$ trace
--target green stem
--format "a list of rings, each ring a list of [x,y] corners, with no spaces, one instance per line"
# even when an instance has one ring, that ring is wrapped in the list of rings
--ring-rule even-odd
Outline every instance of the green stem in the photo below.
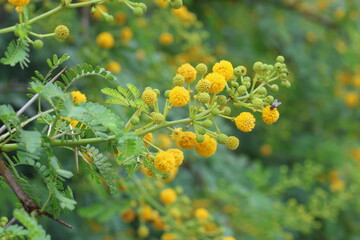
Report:
[[[192,121],[190,118],[185,118],[187,119],[183,119],[174,121],[170,121],[160,125],[157,125],[142,131],[136,132],[137,135],[141,136],[146,134],[150,132],[153,132],[159,129],[175,125],[188,123]]]
[[[55,36],[55,33],[41,34],[33,33],[35,32],[30,32],[30,34],[38,38],[42,38]]]

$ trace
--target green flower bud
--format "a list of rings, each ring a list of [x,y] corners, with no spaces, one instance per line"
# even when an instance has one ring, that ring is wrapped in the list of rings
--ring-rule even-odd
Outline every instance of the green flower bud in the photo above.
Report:
[[[59,25],[55,28],[54,33],[55,31],[55,36],[60,39],[66,39],[69,35],[69,31],[68,27],[67,27],[64,25]]]
[[[199,110],[200,113],[205,111],[205,108],[204,107],[200,107]]]
[[[185,81],[183,76],[181,75],[176,75],[173,79],[173,84],[176,86],[181,86],[183,85]]]
[[[217,108],[215,108],[211,110],[211,114],[215,116],[218,116],[220,114],[220,110]]]
[[[274,97],[272,95],[268,95],[264,100],[267,104],[272,104],[274,100]]]
[[[280,63],[284,63],[285,59],[283,56],[278,56],[276,59],[276,61]]]
[[[158,89],[153,89],[153,91],[157,94],[155,95],[160,96],[160,90]]]
[[[280,72],[283,73],[288,73],[288,69],[285,67],[283,68],[282,68]]]
[[[204,104],[209,103],[210,99],[210,95],[209,94],[205,92],[202,92],[198,94],[197,97],[197,98],[199,102]]]
[[[36,49],[42,49],[44,44],[43,45],[43,41],[39,40],[35,40],[33,43],[33,47]]]
[[[221,95],[217,96],[217,100],[216,98],[217,103],[221,106],[223,106],[227,104],[227,97],[224,95]]]
[[[105,19],[106,22],[110,23],[114,22],[114,17],[112,15],[106,14]]]
[[[278,92],[279,88],[280,87],[276,84],[274,84],[270,86],[270,90],[274,92]]]
[[[139,7],[135,7],[133,10],[135,16],[139,16],[137,17],[143,16],[144,12],[143,8]]]
[[[253,66],[253,70],[257,73],[261,72],[262,70],[263,72],[263,63],[261,62],[256,62]]]
[[[205,135],[206,133],[206,129],[200,126],[197,127],[197,132],[202,135]]]
[[[142,3],[139,3],[139,7],[142,8],[144,14],[147,10],[147,8],[146,4]]]
[[[237,77],[234,75],[232,75],[229,79],[228,81],[230,82],[234,82],[232,81],[236,82],[237,81]]]
[[[285,85],[286,88],[290,88],[291,87],[291,83],[289,81],[285,81],[284,87]]]
[[[204,135],[198,134],[196,134],[196,142],[200,143],[204,142],[205,138]]]
[[[152,122],[154,122],[156,124],[160,124],[164,122],[165,122],[165,118],[163,114],[159,113],[154,113],[156,112],[152,113]]]
[[[274,70],[274,66],[272,65],[268,65],[268,71],[270,71],[270,72]]]
[[[243,85],[239,86],[239,88],[237,90],[237,92],[240,96],[246,94],[247,92],[247,88]]]
[[[264,97],[267,93],[267,91],[265,87],[260,87],[257,92],[259,95],[264,95]]]
[[[229,107],[224,107],[222,110],[222,114],[228,116],[231,114],[231,108]]]
[[[170,5],[171,7],[175,9],[179,9],[181,6],[182,8],[183,2],[182,0],[171,0]]]
[[[225,144],[226,147],[231,150],[236,150],[238,147],[240,142],[238,138],[234,136],[231,136],[227,138]]]
[[[207,92],[209,91],[211,87],[211,83],[210,81],[205,79],[201,79],[196,86],[197,91],[202,92]]]
[[[165,97],[168,98],[170,93],[170,90],[166,90],[164,94]]]
[[[250,77],[247,76],[243,78],[241,82],[242,82],[243,85],[244,83],[245,82],[251,82],[251,81]]]
[[[280,71],[282,68],[282,64],[278,62],[277,63],[276,62],[274,66],[277,71]]]
[[[234,93],[233,89],[229,88],[227,90],[226,88],[226,93],[229,95],[233,95]]]
[[[241,108],[242,107],[242,103],[238,102],[236,102],[232,105],[236,108]]]
[[[200,123],[203,127],[208,128],[210,128],[212,125],[212,121],[208,119],[204,120],[204,121]]]
[[[203,63],[201,63],[197,65],[195,69],[196,69],[198,75],[203,76],[205,76],[206,75],[208,70],[207,66]]]
[[[280,76],[281,79],[287,79],[287,74],[285,73],[281,73]]]
[[[248,82],[244,82],[243,87],[244,85],[247,89],[251,87],[251,82],[250,81]]]
[[[235,81],[232,81],[231,84],[232,87],[237,88],[239,85],[239,83]]]
[[[130,119],[130,123],[133,125],[137,125],[140,121],[140,120],[138,116],[134,116]]]
[[[217,140],[219,144],[225,144],[226,140],[228,137],[228,136],[224,134],[220,134],[217,136]]]
[[[239,66],[234,69],[234,74],[237,76],[245,76],[247,72],[247,69],[243,66]]]
[[[263,108],[263,104],[264,104],[262,99],[258,98],[254,98],[256,99],[253,99],[252,103],[254,107],[254,108],[258,109],[262,109]]]

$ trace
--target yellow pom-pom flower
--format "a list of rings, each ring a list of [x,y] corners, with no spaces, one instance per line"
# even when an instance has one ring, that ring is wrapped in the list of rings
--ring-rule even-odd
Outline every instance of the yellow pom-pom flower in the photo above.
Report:
[[[210,73],[204,78],[207,80],[211,82],[211,86],[209,92],[212,93],[217,94],[219,93],[225,88],[226,84],[225,77],[222,75],[218,73]]]
[[[217,148],[217,143],[213,138],[206,134],[205,137],[204,141],[201,143],[196,142],[195,149],[198,154],[203,157],[209,157],[213,155],[216,152]]]
[[[153,135],[152,133],[148,133],[144,135],[143,138],[143,142],[145,146],[149,146],[149,143],[152,143],[153,139]]]
[[[180,66],[177,71],[177,74],[182,75],[184,78],[186,80],[184,81],[189,83],[195,80],[196,78],[196,69],[188,63],[187,63]]]
[[[105,68],[106,70],[111,72],[117,74],[121,72],[122,68],[120,64],[121,63],[115,62],[117,61],[113,61],[109,63],[105,66]]]
[[[278,108],[273,108],[272,110],[270,105],[267,105],[262,111],[262,117],[263,121],[267,124],[272,124],[276,122],[279,118],[280,115],[277,109]]]
[[[225,144],[226,147],[231,150],[236,150],[238,147],[240,142],[238,138],[234,136],[231,136],[227,138]]]
[[[188,131],[183,132],[180,127],[180,129],[176,129],[173,133],[172,136],[175,141],[175,145],[181,148],[188,150],[194,148],[196,143],[196,134],[192,132]]]
[[[149,221],[153,219],[153,210],[150,205],[145,205],[141,208],[140,215],[140,219],[145,221]]]
[[[26,5],[31,1],[29,0],[8,0],[9,3],[13,5],[18,7],[22,7]]]
[[[180,166],[183,162],[184,158],[184,153],[180,150],[175,148],[173,149],[169,149],[165,152],[168,152],[172,154],[173,154],[174,158],[175,158],[175,167],[176,167]]]
[[[222,240],[237,240],[233,237],[223,237]]]
[[[168,6],[169,4],[170,3],[165,0],[155,0],[156,5],[159,7],[163,8]]]
[[[168,188],[161,191],[160,196],[160,198],[161,202],[165,204],[165,205],[169,205],[175,202],[177,197],[176,191],[170,188]]]
[[[150,105],[152,105],[156,103],[157,101],[157,96],[156,92],[151,89],[146,89],[142,94],[142,96],[141,97],[145,104]]]
[[[209,213],[206,209],[202,208],[199,208],[195,210],[195,214],[194,214],[200,221],[205,222],[208,218],[210,214]]]
[[[59,25],[55,28],[54,33],[55,31],[55,36],[60,39],[66,39],[69,35],[69,31],[68,27],[67,27],[64,25]]]
[[[218,73],[224,76],[226,81],[228,81],[233,75],[233,67],[231,63],[225,60],[221,60],[220,62],[215,64],[213,67],[213,72]]]
[[[171,104],[175,107],[179,107],[184,106],[189,103],[190,97],[190,92],[183,87],[177,86],[170,91],[169,96],[169,100]]]
[[[99,47],[105,48],[108,49],[112,48],[114,46],[115,40],[112,34],[108,32],[105,32],[101,33],[97,36],[96,41]]]
[[[131,28],[127,27],[125,27],[121,30],[120,35],[121,39],[124,44],[126,44],[132,39],[133,35],[133,30],[132,32]]]
[[[173,233],[163,233],[161,237],[161,240],[175,240],[176,235]]]
[[[244,132],[248,132],[252,131],[255,126],[255,121],[256,121],[253,115],[249,112],[241,112],[235,119],[235,123],[237,128],[242,131]]]
[[[121,215],[121,217],[123,221],[128,223],[133,221],[135,219],[136,215],[134,211],[134,210],[131,209],[126,211]]]
[[[172,44],[174,39],[172,34],[165,32],[166,33],[162,33],[159,38],[159,41],[161,45],[168,45]]]
[[[72,101],[73,105],[75,103],[82,103],[87,101],[87,100],[86,96],[79,91],[72,91],[71,93],[72,97]]]
[[[346,93],[344,98],[345,100],[346,105],[349,107],[356,107],[354,106],[358,105],[359,99],[359,95],[357,93],[353,92],[348,92],[350,93]]]
[[[122,25],[126,22],[127,16],[125,12],[118,12],[115,16],[115,21],[117,24]]]
[[[155,157],[154,162],[154,164],[155,168],[161,172],[168,172],[172,170],[175,166],[175,158],[172,153],[166,152],[158,152]]]
[[[144,225],[141,225],[137,230],[137,232],[140,238],[144,238],[148,237],[149,233],[149,229]]]

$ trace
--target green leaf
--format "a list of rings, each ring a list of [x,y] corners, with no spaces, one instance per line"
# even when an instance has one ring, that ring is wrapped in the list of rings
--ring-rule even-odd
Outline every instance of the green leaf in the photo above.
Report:
[[[19,63],[21,68],[27,67],[29,62],[30,62],[29,57],[29,46],[28,42],[22,39],[17,39],[19,40],[12,40],[9,44],[5,53],[5,57],[1,58],[0,61],[2,64],[7,65],[14,66],[18,63]]]
[[[24,150],[29,153],[35,153],[39,151],[41,147],[41,139],[42,141],[41,135],[39,132],[35,131],[30,131],[22,130],[20,136],[20,145],[21,143],[24,147],[23,151]]]
[[[28,232],[27,236],[29,239],[33,239],[46,240],[51,239],[49,235],[47,235],[44,229],[39,225],[38,224],[36,218],[33,216],[28,215],[28,214],[25,210],[21,209],[15,209],[13,213],[14,217],[20,222],[27,228],[29,233]]]
[[[0,119],[9,129],[11,126],[11,125],[15,126],[19,125],[20,122],[17,116],[16,117],[16,113],[12,107],[13,106],[7,105],[0,105]]]

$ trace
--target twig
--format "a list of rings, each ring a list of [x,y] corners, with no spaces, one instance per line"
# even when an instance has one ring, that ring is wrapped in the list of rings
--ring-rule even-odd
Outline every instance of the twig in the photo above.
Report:
[[[14,216],[6,225],[4,228],[5,229],[9,227],[11,225],[16,221],[16,219]]]
[[[31,106],[31,104],[35,102],[39,96],[39,94],[37,93],[17,112],[16,116],[19,116],[26,111],[27,108]],[[65,71],[67,67],[65,67],[56,75],[48,82],[51,83],[55,82],[56,79]],[[0,129],[0,133],[2,133],[6,128],[6,127],[4,124]]]

